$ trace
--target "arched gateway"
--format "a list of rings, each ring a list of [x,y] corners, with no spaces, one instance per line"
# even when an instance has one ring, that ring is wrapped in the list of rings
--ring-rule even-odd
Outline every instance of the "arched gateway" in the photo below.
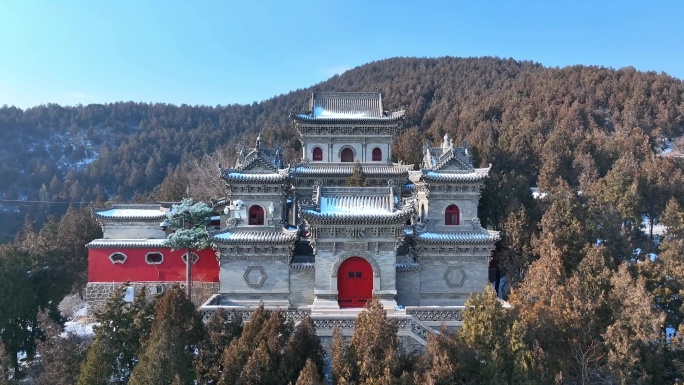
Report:
[[[362,307],[372,298],[373,282],[373,271],[371,266],[365,259],[358,257],[352,257],[347,259],[340,265],[337,277],[338,301],[340,308],[351,307]]]

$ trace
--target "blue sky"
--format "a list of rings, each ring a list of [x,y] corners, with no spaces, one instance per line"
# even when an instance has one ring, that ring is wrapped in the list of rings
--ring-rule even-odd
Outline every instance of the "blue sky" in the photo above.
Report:
[[[412,1],[189,1],[167,0],[57,1],[1,0],[0,5],[0,103],[24,108],[50,102],[66,105],[128,101],[221,105],[259,101],[322,81],[335,74],[371,61],[398,56],[434,57],[447,56],[495,56],[539,62],[547,66],[596,65],[618,68],[626,66],[684,77],[684,2],[674,1]]]

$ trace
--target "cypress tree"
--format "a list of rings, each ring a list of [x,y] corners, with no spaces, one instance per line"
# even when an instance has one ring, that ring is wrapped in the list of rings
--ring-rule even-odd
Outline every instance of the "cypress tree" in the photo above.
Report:
[[[126,287],[123,285],[116,290],[112,294],[101,311],[95,315],[100,324],[95,330],[95,337],[82,366],[79,381],[79,385],[122,383],[127,382],[136,363],[143,344],[150,332],[152,304],[148,303],[145,297],[145,288],[137,292],[132,306],[123,301]]]
[[[307,358],[305,365],[296,381],[295,385],[323,385],[324,383],[320,375],[320,370],[317,366],[311,359]]]
[[[90,337],[83,337],[70,333],[62,337],[62,327],[51,319],[47,312],[43,311],[38,316],[40,327],[44,336],[44,340],[37,342],[37,350],[41,357],[40,364],[42,371],[35,382],[39,385],[72,385],[78,382],[81,365],[85,358],[90,342]]]
[[[457,333],[466,348],[472,351],[478,362],[477,369],[483,384],[512,383],[514,357],[511,352],[508,342],[510,325],[509,319],[497,297],[491,285],[487,285],[482,294],[474,294],[466,301],[463,313],[463,326]]]
[[[179,286],[174,286],[165,293],[157,302],[155,317],[149,339],[145,344],[138,363],[133,370],[129,381],[130,385],[159,384],[172,383],[177,376],[183,384],[192,383],[194,376],[192,368],[192,360],[197,344],[202,339],[203,325],[199,313]]]
[[[333,330],[333,341],[331,351],[333,380],[335,384],[349,384],[358,382],[358,368],[356,364],[355,355],[352,346],[347,345],[344,340],[344,336],[336,325]]]
[[[320,343],[320,339],[316,334],[315,327],[311,318],[307,315],[296,327],[292,336],[288,343],[283,356],[282,367],[281,371],[284,373],[287,380],[294,381],[297,379],[297,375],[305,366],[307,361],[311,361],[315,368],[320,372],[317,373],[321,376],[324,363],[324,351]]]
[[[450,333],[446,327],[442,327],[439,333],[434,333],[428,336],[428,344],[426,353],[423,357],[426,361],[424,365],[426,369],[424,376],[420,382],[436,385],[469,384],[477,384],[479,381],[479,375],[476,364],[475,356],[457,337],[456,333]]]
[[[222,358],[223,364],[223,371],[219,383],[225,385],[237,383],[241,372],[245,366],[255,346],[259,346],[259,337],[268,318],[268,313],[264,308],[262,304],[250,316],[249,321],[245,324],[242,332],[239,338],[231,342],[229,346],[225,351]]]
[[[362,187],[367,186],[366,180],[363,174],[363,170],[360,162],[356,161],[352,172],[346,182],[346,186],[353,187]]]
[[[222,370],[222,356],[225,351],[233,340],[239,337],[242,331],[242,317],[235,312],[229,313],[223,309],[219,309],[210,318],[206,326],[207,332],[204,339],[198,345],[198,353],[194,361],[194,368],[197,381],[203,384],[215,384],[219,381]]]
[[[401,377],[406,358],[404,354],[397,334],[398,328],[396,321],[388,319],[379,299],[375,296],[366,306],[364,310],[358,315],[353,336],[351,342],[355,356],[360,383],[371,383],[377,381],[381,383],[390,383],[398,381]]]

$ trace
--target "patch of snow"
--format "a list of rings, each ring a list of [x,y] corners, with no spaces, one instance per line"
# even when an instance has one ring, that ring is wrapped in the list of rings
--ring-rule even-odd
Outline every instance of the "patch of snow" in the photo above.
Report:
[[[667,227],[661,224],[657,223],[653,225],[653,234],[656,235],[663,235],[667,232]],[[641,227],[645,230],[643,231],[648,234],[649,230],[650,223],[650,219],[648,216],[644,215],[642,219]]]
[[[338,118],[360,118],[367,117],[367,114],[365,112],[349,113],[343,113],[335,112],[331,111],[319,106],[314,106],[313,117]]]
[[[99,211],[98,213],[99,215],[113,218],[130,217],[146,217],[160,215],[167,215],[160,210],[130,209],[109,209],[111,210]]]
[[[531,193],[534,199],[542,199],[546,197],[547,195],[548,194],[544,192],[540,192],[538,187],[530,187]]]
[[[364,197],[356,197],[356,199],[337,198],[321,197],[320,209],[320,213],[358,215],[358,214],[381,215],[391,214],[393,212],[386,208],[386,202],[382,202],[378,199],[364,199]],[[381,199],[385,197],[376,197]],[[349,203],[345,201],[349,199]]]
[[[94,336],[94,326],[98,326],[98,323],[90,322],[87,316],[87,306],[84,301],[79,308],[73,312],[73,314],[64,325],[64,330],[61,336],[65,337],[69,334],[73,334],[84,337]]]
[[[89,336],[94,336],[94,327],[98,324],[92,323],[73,321],[67,321],[64,326],[64,332],[62,333],[62,337],[66,337],[67,334],[72,334],[84,337]]]
[[[75,163],[75,166],[78,167],[83,167],[88,165],[92,163],[97,159],[98,155],[97,151],[90,156],[83,159]]]
[[[651,261],[655,261],[658,257],[658,255],[654,253],[648,253],[647,256]]]
[[[676,329],[672,327],[667,327],[666,330],[666,341],[669,342],[674,337],[676,333]]]

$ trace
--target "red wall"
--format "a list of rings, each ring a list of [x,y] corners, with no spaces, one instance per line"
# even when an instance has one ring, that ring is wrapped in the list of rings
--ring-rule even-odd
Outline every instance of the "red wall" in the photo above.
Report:
[[[89,249],[89,266],[88,274],[89,282],[177,282],[186,280],[186,267],[181,258],[185,251],[172,251],[166,248],[148,249],[136,248],[134,249]],[[206,249],[201,251],[194,251],[200,258],[192,267],[192,273],[193,281],[210,282],[219,282],[219,266],[214,249]],[[161,252],[164,257],[162,264],[154,265],[145,263],[145,255],[149,252]],[[108,257],[115,252],[124,253],[128,257],[123,264],[113,264]]]

